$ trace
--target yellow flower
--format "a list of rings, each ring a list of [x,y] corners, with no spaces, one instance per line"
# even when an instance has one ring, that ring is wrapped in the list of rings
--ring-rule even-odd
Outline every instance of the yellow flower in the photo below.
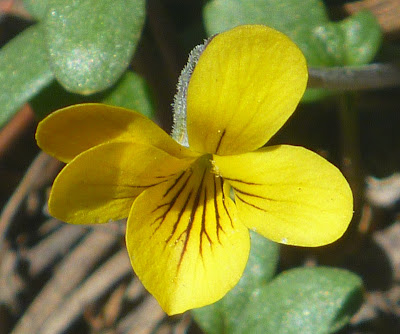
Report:
[[[292,114],[305,90],[307,78],[306,62],[301,52],[285,35],[264,26],[253,25],[239,27],[215,36],[203,51],[191,76],[187,90],[187,122],[188,148],[177,143],[150,120],[133,111],[99,104],[76,105],[55,112],[40,123],[37,130],[37,142],[43,150],[67,163],[54,182],[49,201],[49,211],[54,216],[71,224],[102,223],[127,217],[126,243],[133,268],[145,286],[156,298],[169,315],[212,303],[223,297],[239,280],[247,262],[250,245],[248,228],[274,241],[298,246],[318,246],[330,243],[342,236],[352,218],[352,194],[346,181],[338,169],[318,155],[301,147],[282,145],[260,148],[270,139]]]

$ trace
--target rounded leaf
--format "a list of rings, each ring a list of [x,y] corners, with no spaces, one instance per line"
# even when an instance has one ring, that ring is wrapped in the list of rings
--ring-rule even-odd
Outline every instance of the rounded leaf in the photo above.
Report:
[[[328,19],[325,9],[321,0],[305,0],[301,1],[295,0],[254,0],[250,1],[246,0],[211,0],[204,6],[204,18],[206,31],[211,35],[233,28],[234,26],[246,24],[266,24],[287,34],[290,32],[296,34],[299,27],[303,25],[315,26],[324,22]]]
[[[262,333],[266,334],[289,333],[311,333],[315,334],[335,332],[349,321],[350,317],[360,306],[362,299],[362,280],[356,275],[344,270],[325,267],[315,268],[298,268],[283,273],[253,295],[253,299],[247,305],[241,315],[241,321],[232,333]]]
[[[134,72],[127,71],[122,77],[115,87],[109,92],[105,96],[102,100],[103,103],[129,109],[136,110],[148,118],[153,118],[155,115],[150,89],[145,79],[144,79]]]
[[[368,11],[362,11],[339,23],[342,30],[343,30],[345,38],[345,52],[344,61],[345,65],[362,65],[371,62],[377,53],[382,43],[382,32],[379,23],[373,14]]]
[[[46,57],[46,50],[43,41],[43,35],[40,25],[34,25],[21,33],[3,47],[0,51],[0,128],[5,125],[8,121],[22,105],[34,96],[54,79]]]
[[[245,306],[249,301],[254,291],[257,291],[271,280],[275,273],[279,258],[279,244],[271,241],[250,230],[251,240],[251,246],[249,258],[244,272],[238,284],[224,297],[218,302],[192,311],[194,318],[205,332],[209,334],[231,333],[242,319],[240,316]]]
[[[141,32],[144,21],[145,7],[145,0],[77,0],[66,4],[64,0],[52,0],[49,4],[45,18],[45,25],[48,49],[52,68],[57,79],[67,90],[83,94],[88,94],[106,89],[115,83],[128,66]]]
[[[306,0],[302,1],[294,0],[254,0],[250,1],[244,0],[210,0],[204,7],[204,23],[207,34],[212,35],[230,29],[238,25],[247,24],[262,24],[267,25],[286,34],[295,42],[305,55],[308,65],[316,67],[365,64],[371,61],[376,54],[382,41],[382,36],[378,22],[370,12],[360,12],[340,22],[334,22],[329,19],[323,0]],[[331,93],[326,90],[313,88],[307,90],[302,100],[308,102],[321,99]]]
[[[43,19],[46,13],[48,4],[52,0],[23,0],[23,5],[26,10],[35,18],[40,20]]]

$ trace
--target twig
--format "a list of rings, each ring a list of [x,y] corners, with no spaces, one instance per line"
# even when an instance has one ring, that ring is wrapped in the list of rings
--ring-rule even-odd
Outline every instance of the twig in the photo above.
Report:
[[[400,279],[400,222],[397,222],[383,230],[376,232],[373,237],[374,241],[384,250],[387,258],[390,263],[392,270],[393,280],[398,282]]]
[[[111,221],[105,224],[91,225],[81,225],[81,227],[90,230],[94,229],[104,231],[102,232],[113,234],[118,237],[124,238],[125,237],[126,227],[126,219],[123,219],[115,221]]]
[[[52,159],[51,157],[44,153],[39,153],[29,168],[27,172],[14,193],[5,206],[0,215],[0,251],[3,247],[3,244],[9,227],[15,216],[18,212],[28,192],[37,184],[37,180],[43,173],[47,166],[51,163]]]
[[[0,20],[5,15],[12,15],[23,18],[28,19],[32,19],[32,17],[24,7],[22,1],[23,0],[4,0],[0,1]]]
[[[112,293],[104,305],[102,309],[102,314],[103,323],[106,328],[110,328],[115,325],[120,315],[123,311],[124,301],[124,295],[127,288],[128,282],[122,282]],[[132,279],[135,278],[131,267],[128,272],[131,273]]]
[[[8,250],[3,255],[0,262],[0,304],[4,304],[11,308],[13,312],[18,312],[20,307],[20,300],[19,298],[20,294],[24,289],[26,285],[17,272],[17,268],[20,261],[19,253],[13,250]],[[0,333],[1,331],[1,322],[0,324]]]
[[[12,332],[14,334],[24,334],[28,333],[33,334],[38,333],[42,325],[64,298],[68,294],[79,285],[82,280],[88,275],[95,266],[114,246],[118,239],[115,235],[101,231],[93,230],[62,262],[52,277],[47,283],[29,307]]]
[[[64,226],[66,224],[55,218],[51,217],[47,219],[37,228],[36,232],[39,238],[45,238],[60,228],[60,226]]]
[[[347,91],[377,89],[398,86],[400,85],[400,66],[390,63],[388,64],[372,64],[363,66],[353,67],[310,68],[309,69],[309,75],[308,88],[322,88],[336,90],[345,90]]]
[[[11,145],[15,142],[20,135],[33,124],[34,120],[34,114],[32,110],[28,104],[25,104],[17,114],[1,129],[0,136],[0,157],[2,157],[5,152],[10,149]]]
[[[65,224],[48,236],[38,244],[27,252],[26,256],[29,263],[29,276],[34,277],[38,275],[51,266],[55,261],[68,252],[76,242],[84,236],[88,230],[80,226],[69,225]]]
[[[182,317],[176,325],[173,331],[173,334],[185,334],[190,325],[191,322],[193,321],[191,316],[189,312],[185,312],[182,316]]]
[[[76,318],[80,316],[83,311],[89,304],[94,302],[104,295],[116,284],[124,278],[133,273],[127,253],[125,249],[121,250],[110,259],[86,280],[82,286],[78,289],[63,303],[59,304],[56,310],[51,315],[40,330],[40,334],[52,334],[63,333]]]
[[[341,1],[342,3],[344,2],[343,8],[348,15],[352,15],[361,10],[366,9],[372,12],[378,21],[385,35],[385,40],[389,35],[393,38],[398,38],[398,34],[400,27],[400,23],[399,19],[400,15],[400,4],[398,0],[364,0],[362,1]]]
[[[138,278],[134,278],[130,283],[125,291],[124,298],[129,301],[128,302],[132,303],[136,302],[143,297],[146,292],[146,291],[142,284]]]
[[[83,315],[84,321],[86,321],[91,328],[90,329],[91,333],[116,334],[112,329],[115,325],[121,313],[124,312],[123,307],[125,306],[124,301],[124,294],[126,290],[128,282],[123,281],[107,296],[106,300],[100,306],[97,302],[90,305],[84,310]],[[102,302],[104,299],[102,297]]]
[[[118,325],[117,329],[117,333],[142,334],[148,334],[152,333],[155,328],[158,324],[165,316],[165,314],[161,308],[158,303],[152,296],[148,295],[142,303],[123,319],[121,321]]]

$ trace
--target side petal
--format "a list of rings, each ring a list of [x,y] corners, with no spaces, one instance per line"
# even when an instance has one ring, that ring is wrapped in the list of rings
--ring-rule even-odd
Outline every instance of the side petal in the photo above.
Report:
[[[265,144],[287,120],[295,109],[305,90],[308,74],[305,58],[296,45],[285,35],[268,27],[257,25],[247,25],[238,27],[215,36],[210,42],[200,57],[189,82],[187,100],[187,122],[189,145],[193,150],[224,155],[238,154],[255,150]]]
[[[61,109],[51,114],[39,123],[36,133],[36,139],[39,147],[51,155],[64,162],[68,162],[83,151],[102,143],[115,140],[129,140],[153,145],[177,157],[183,157],[193,155],[190,151],[180,145],[176,142],[166,133],[153,122],[149,119],[134,111],[122,108],[101,104],[80,104]]]
[[[353,212],[353,202],[351,190],[346,180],[338,169],[320,156],[304,148],[292,146],[275,146],[261,149],[257,151],[241,155],[224,157],[214,156],[215,172],[221,175],[233,188],[239,216],[241,220],[245,225],[275,242],[301,246],[319,246],[331,243],[340,238],[349,225]]]
[[[247,262],[250,246],[248,229],[238,221],[234,205],[223,185],[223,180],[200,168],[193,168],[178,176],[175,180],[146,190],[135,200],[128,218],[126,241],[128,250],[133,268],[148,291],[153,294],[165,311],[170,315],[181,313],[187,310],[213,303],[223,297],[239,280]]]
[[[102,223],[127,217],[134,200],[141,192],[149,187],[167,182],[173,175],[185,169],[193,161],[189,160],[178,159],[152,146],[144,144],[127,142],[111,142],[99,145],[80,154],[63,169],[54,181],[49,200],[49,211],[51,215],[63,221],[76,224],[95,223]]]

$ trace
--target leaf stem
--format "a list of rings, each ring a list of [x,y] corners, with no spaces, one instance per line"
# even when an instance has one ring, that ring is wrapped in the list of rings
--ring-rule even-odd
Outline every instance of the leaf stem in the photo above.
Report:
[[[364,173],[361,160],[360,143],[359,113],[356,104],[356,96],[352,93],[345,93],[339,96],[339,114],[342,132],[342,170],[350,185],[354,196],[354,209],[356,213],[359,212],[363,199],[363,191]]]
[[[400,86],[400,66],[394,63],[377,63],[361,66],[338,67],[322,68],[309,68],[309,77],[308,88],[323,88],[336,90],[349,91],[376,89],[388,87]]]

